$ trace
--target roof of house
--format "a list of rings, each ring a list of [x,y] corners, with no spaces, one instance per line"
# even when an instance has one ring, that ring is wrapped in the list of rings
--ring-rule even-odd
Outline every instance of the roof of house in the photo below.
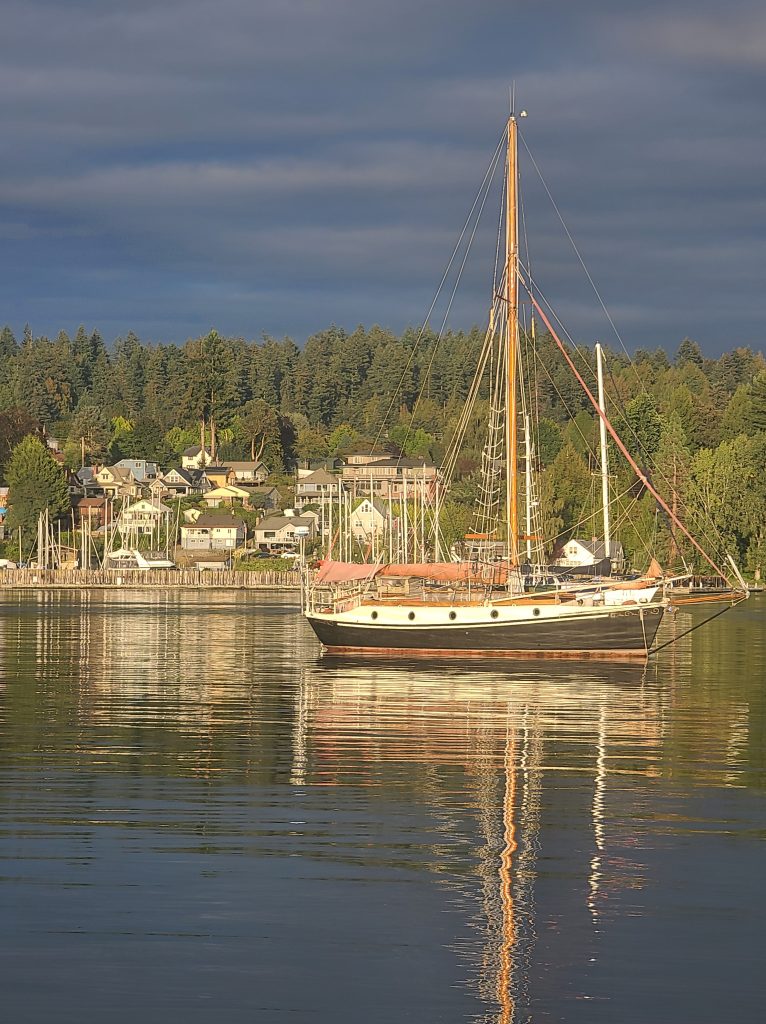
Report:
[[[408,457],[403,456],[378,459],[368,467],[370,468],[387,468],[391,467],[406,468],[437,468],[428,459],[424,458]]]
[[[303,526],[309,526],[315,523],[315,518],[307,516],[269,516],[261,520],[255,528],[260,531],[267,530],[276,530],[283,529],[286,525]]]
[[[135,459],[120,459],[113,468],[122,468],[131,470],[138,481],[142,480],[151,472],[156,473],[158,469],[157,463],[149,460]]]
[[[119,465],[108,466],[104,467],[98,472],[109,472],[115,480],[124,484],[135,482],[136,478],[132,471],[127,467]]]
[[[607,557],[606,546],[604,540],[599,540],[576,538],[572,538],[566,543],[574,542],[578,544],[593,556],[595,561],[599,561]],[[611,541],[609,557],[613,558],[621,556],[623,551],[622,544],[617,541]]]
[[[391,515],[391,510],[389,504],[377,497],[370,498],[366,497],[360,500],[355,506],[354,510],[357,511],[362,504],[371,502],[373,507],[378,513],[384,517]]]
[[[201,477],[201,470],[193,470],[174,467],[162,475],[162,479],[166,479],[172,475],[176,475],[189,485],[194,485]]]
[[[331,484],[335,485],[339,482],[339,477],[321,468],[309,474],[299,477],[297,480],[298,485],[302,486],[307,484],[312,485],[320,485]]]
[[[261,468],[266,469],[265,464],[260,460],[255,461],[230,461],[227,463],[228,467],[234,470],[256,469]]]
[[[182,455],[186,457],[192,458],[198,456],[202,451],[201,445],[194,445],[190,446],[183,450]],[[205,449],[205,454],[209,455],[208,449]]]
[[[73,500],[72,505],[73,507],[82,508],[94,508],[106,506],[108,502],[108,499],[104,497],[81,497]]]
[[[344,452],[344,458],[353,457],[365,457],[374,458],[379,457],[384,458],[393,454],[398,450],[392,443],[385,442],[378,444],[364,444],[355,446],[348,449]]]
[[[238,485],[231,484],[217,487],[209,491],[203,496],[205,500],[212,498],[224,497],[233,498],[244,498],[249,497],[251,492]]]
[[[228,528],[239,529],[245,526],[244,522],[237,517],[220,513],[204,512],[194,522],[181,527],[181,529],[195,529]]]
[[[170,514],[172,510],[167,506],[161,503],[156,503],[148,498],[144,498],[136,501],[122,510],[122,514],[128,513],[138,509],[145,511],[153,511],[160,515]]]

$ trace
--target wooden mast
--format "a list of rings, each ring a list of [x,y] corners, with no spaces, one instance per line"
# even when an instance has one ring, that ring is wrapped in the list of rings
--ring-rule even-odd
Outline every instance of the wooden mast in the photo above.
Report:
[[[516,116],[512,111],[508,124],[506,203],[506,277],[505,281],[506,323],[505,337],[507,364],[506,410],[506,518],[508,542],[508,557],[512,564],[518,564],[519,544],[518,500],[518,441],[517,430],[518,400],[517,365],[518,343],[518,300],[519,292],[518,269],[518,161]]]

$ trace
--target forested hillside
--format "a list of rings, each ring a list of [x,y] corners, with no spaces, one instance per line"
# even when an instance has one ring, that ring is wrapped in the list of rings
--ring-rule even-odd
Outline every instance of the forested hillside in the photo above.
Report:
[[[351,447],[387,439],[406,454],[441,459],[468,391],[481,338],[479,331],[437,334],[410,330],[399,336],[377,327],[349,332],[333,326],[312,336],[301,350],[290,338],[251,342],[212,333],[179,346],[142,343],[132,332],[108,348],[97,331],[60,332],[53,340],[26,332],[20,342],[7,327],[0,334],[0,475],[13,447],[24,435],[43,430],[59,439],[70,465],[79,466],[83,442],[89,463],[139,456],[173,465],[184,447],[200,439],[200,421],[215,429],[221,459],[260,455],[273,471],[290,469],[297,459],[342,454]],[[766,563],[766,363],[762,355],[741,347],[712,360],[704,357],[696,344],[686,338],[674,353],[637,351],[631,363],[623,353],[607,352],[609,414],[642,465],[698,530],[752,567]],[[597,487],[594,474],[597,427],[589,403],[547,336],[538,337],[527,384],[539,419],[538,463],[542,500],[553,538],[573,532],[596,533]],[[661,515],[632,473],[614,459],[614,489],[625,515],[617,523],[627,547],[638,550],[645,536],[662,530]],[[483,439],[481,402],[464,444],[454,499],[468,508],[473,498]],[[573,352],[586,381],[593,382],[592,350]],[[675,540],[668,535],[665,553],[673,558]]]

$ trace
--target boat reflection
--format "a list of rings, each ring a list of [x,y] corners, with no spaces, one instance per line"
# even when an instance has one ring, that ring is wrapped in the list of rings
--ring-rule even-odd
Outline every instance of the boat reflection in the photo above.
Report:
[[[335,772],[350,761],[369,765],[367,776],[354,781],[372,786],[385,765],[419,764],[424,798],[438,813],[440,835],[434,836],[433,853],[441,882],[452,893],[459,891],[480,941],[461,943],[470,981],[485,1006],[493,1007],[482,1020],[505,1024],[528,1017],[534,998],[535,949],[540,925],[536,902],[541,852],[550,858],[561,840],[555,836],[562,813],[573,828],[572,816],[560,807],[563,775],[573,780],[568,786],[581,818],[586,790],[590,837],[574,839],[581,848],[581,901],[589,916],[591,940],[580,954],[592,962],[597,955],[597,935],[608,923],[608,901],[623,887],[640,888],[647,873],[625,824],[632,816],[626,777],[656,777],[664,727],[663,692],[647,684],[653,669],[629,664],[524,663],[509,670],[508,662],[424,665],[423,660],[397,664],[322,657],[303,673],[295,718],[293,783],[300,786],[310,779],[330,786],[343,781]],[[477,824],[471,831],[470,870],[455,873],[455,851],[444,854],[445,839],[459,840],[467,812]],[[457,770],[467,776],[460,790],[470,795],[467,807],[455,806],[444,780]],[[619,776],[622,780],[615,814],[610,806],[610,783]],[[548,919],[545,930],[557,930]]]

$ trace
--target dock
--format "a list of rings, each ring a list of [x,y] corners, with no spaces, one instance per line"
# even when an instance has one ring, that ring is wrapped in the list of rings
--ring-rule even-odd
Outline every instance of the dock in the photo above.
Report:
[[[146,589],[150,588],[207,590],[214,589],[229,589],[255,591],[269,591],[298,590],[300,586],[300,573],[296,570],[270,571],[175,569],[124,569],[116,570],[94,569],[26,569],[0,570],[0,589]]]

